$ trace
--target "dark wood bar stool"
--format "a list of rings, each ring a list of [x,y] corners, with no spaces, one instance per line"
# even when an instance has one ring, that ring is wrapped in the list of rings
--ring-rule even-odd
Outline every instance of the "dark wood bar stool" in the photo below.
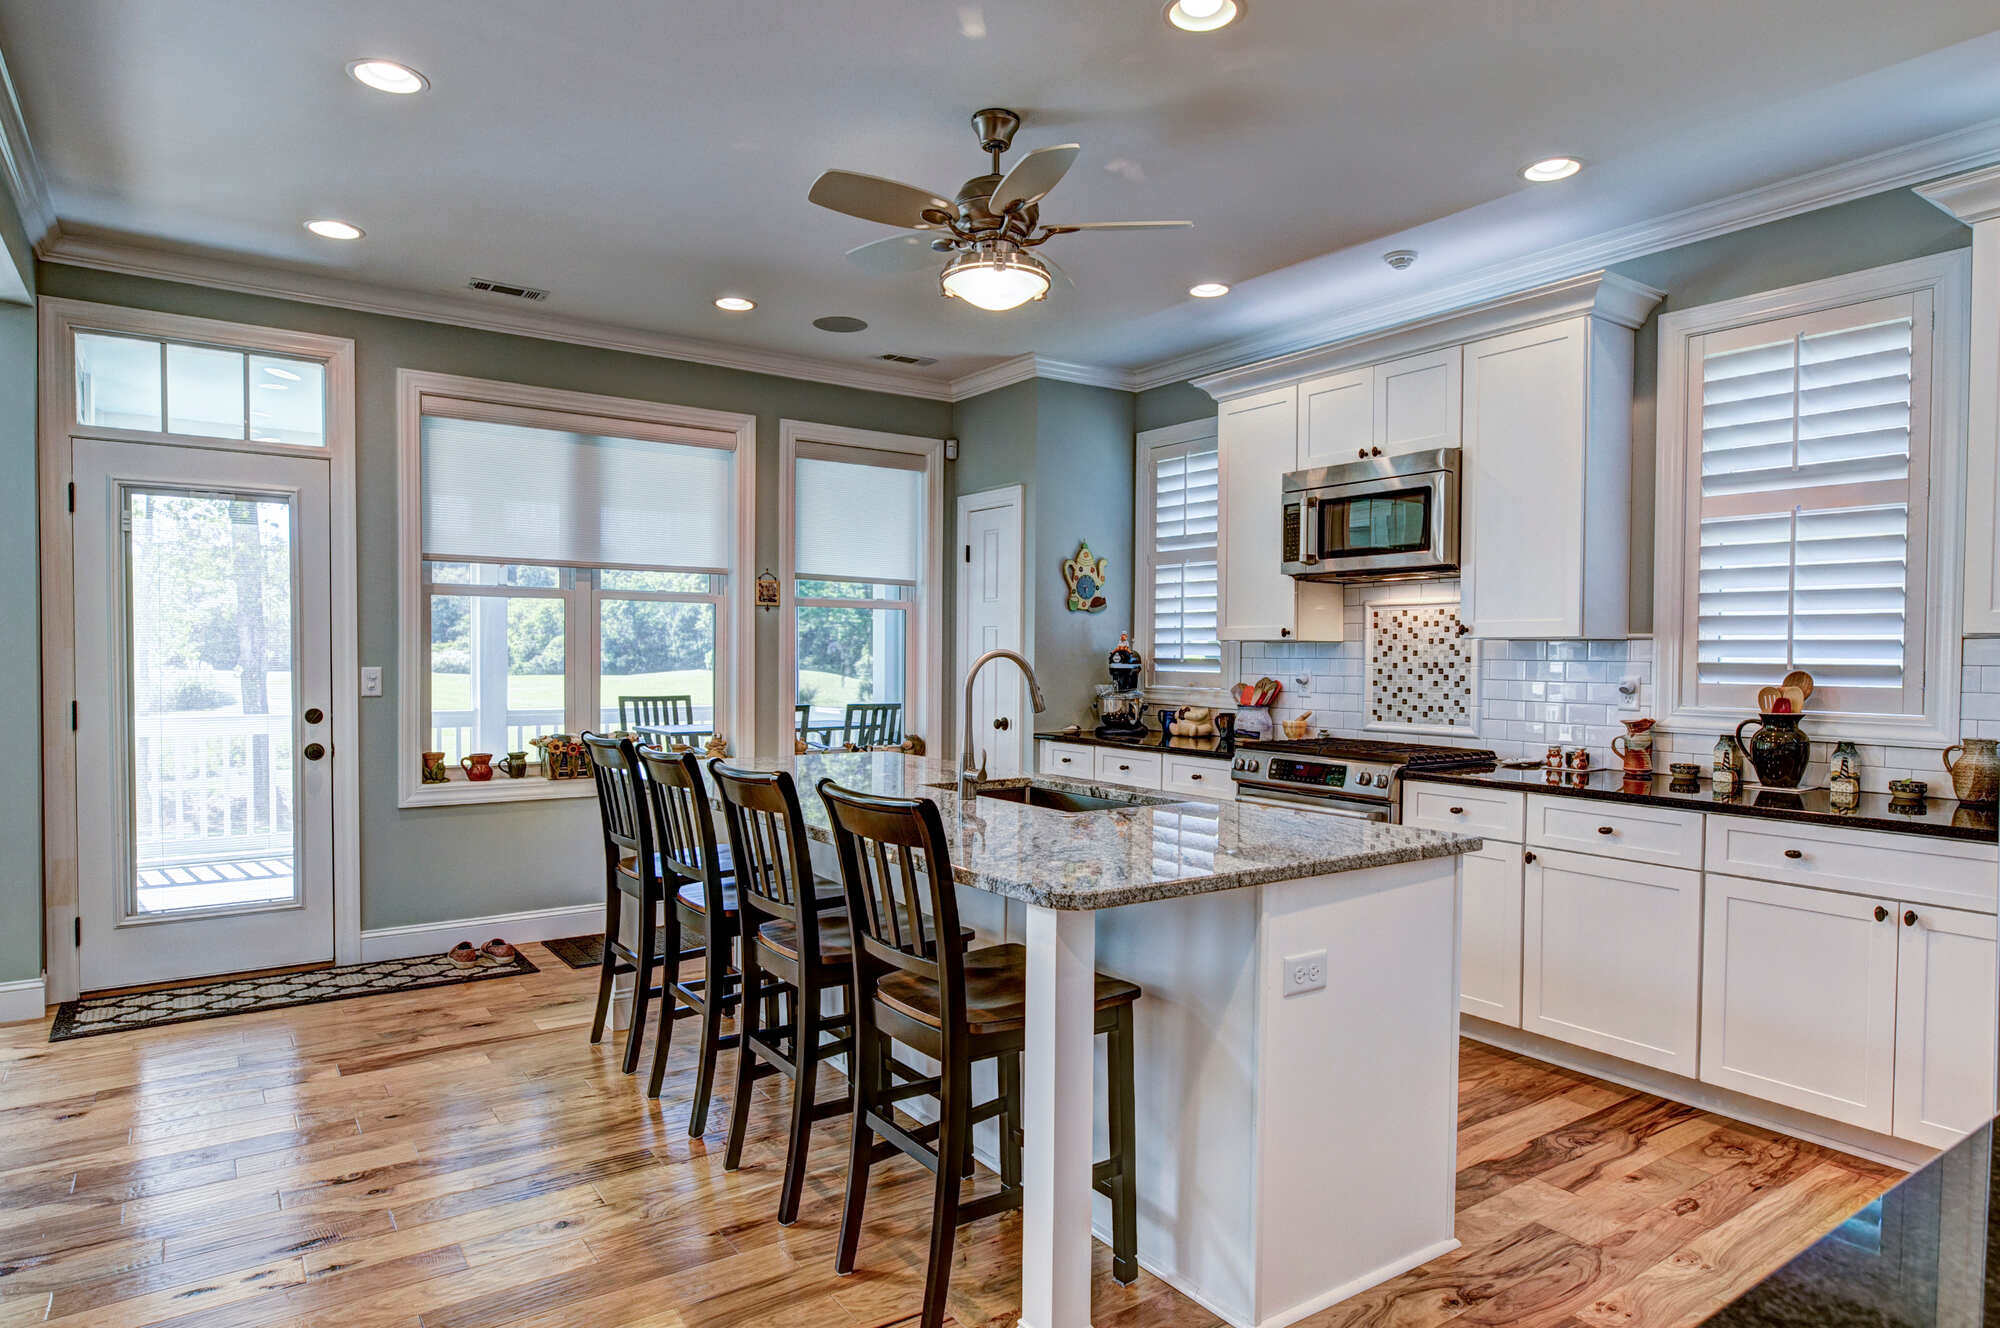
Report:
[[[853,940],[853,1123],[847,1191],[836,1257],[838,1273],[854,1268],[870,1166],[899,1152],[918,1160],[937,1176],[921,1328],[937,1328],[943,1321],[956,1228],[987,1216],[1022,1206],[1020,1100],[1026,1017],[1026,950],[1014,944],[967,951],[961,936],[946,836],[936,806],[929,799],[891,799],[859,794],[823,779],[817,787],[833,826]],[[1113,1275],[1126,1284],[1137,1278],[1133,1010],[1140,988],[1100,973],[1096,979],[1096,1030],[1109,1035],[1111,1157],[1094,1168],[1093,1183],[1113,1204]],[[1001,1117],[1001,1190],[963,1202],[960,1187],[969,1177],[971,1127]],[[971,1066],[988,1058],[999,1062],[1000,1096],[982,1105],[971,1101]],[[937,1098],[939,1119],[931,1125],[905,1125],[896,1119],[895,1106],[923,1094]],[[893,1060],[887,1045],[892,1039],[940,1063],[938,1075],[927,1078]]]
[[[705,1134],[719,1050],[739,1045],[738,1033],[722,1034],[723,1016],[739,1012],[745,992],[734,955],[739,932],[737,891],[733,877],[733,859],[717,843],[711,808],[697,758],[691,753],[672,754],[651,745],[635,749],[644,775],[643,804],[663,881],[672,901],[665,914],[666,954],[703,961],[702,976],[683,980],[680,962],[664,975],[662,1021],[655,1047],[647,1091],[649,1097],[660,1096],[674,1021],[686,1017],[700,1020],[695,1092],[691,1101],[688,1131],[690,1138]],[[692,937],[701,943],[681,948]]]
[[[742,943],[741,980],[754,991],[774,982],[783,990],[787,1019],[773,1024],[759,1019],[770,1002],[755,1002],[742,1012],[733,1110],[724,1166],[731,1171],[740,1166],[753,1085],[759,1079],[782,1073],[793,1081],[790,1126],[777,1220],[787,1226],[797,1220],[813,1123],[847,1113],[847,1097],[817,1103],[818,1070],[827,1058],[851,1053],[850,1014],[846,1011],[851,944],[839,887],[815,878],[801,809],[791,775],[734,769],[712,760],[709,774],[721,803],[734,862]],[[839,1011],[826,1013],[828,992],[839,992]]]

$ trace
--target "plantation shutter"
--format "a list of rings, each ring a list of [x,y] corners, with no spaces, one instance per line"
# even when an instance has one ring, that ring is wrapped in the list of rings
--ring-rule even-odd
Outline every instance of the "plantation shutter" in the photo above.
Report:
[[[1920,711],[1922,578],[1928,439],[1927,391],[1930,319],[1927,296],[1902,296],[1706,335],[1699,347],[1700,448],[1690,507],[1697,525],[1696,695],[1702,704],[1741,705],[1795,668],[1813,674],[1817,708],[1880,714]]]
[[[1156,672],[1217,674],[1220,670],[1218,575],[1219,453],[1213,440],[1159,447],[1150,453],[1153,478],[1152,557],[1154,583],[1150,641],[1142,644]]]

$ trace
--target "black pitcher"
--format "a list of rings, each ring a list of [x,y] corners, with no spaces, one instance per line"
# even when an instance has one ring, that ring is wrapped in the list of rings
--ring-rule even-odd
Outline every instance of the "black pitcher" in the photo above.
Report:
[[[1755,771],[1760,785],[1770,788],[1797,788],[1810,760],[1810,740],[1798,728],[1802,716],[1795,714],[1764,714],[1761,718],[1761,725],[1746,747],[1743,741],[1743,730],[1760,721],[1755,719],[1743,721],[1735,730],[1735,742]]]

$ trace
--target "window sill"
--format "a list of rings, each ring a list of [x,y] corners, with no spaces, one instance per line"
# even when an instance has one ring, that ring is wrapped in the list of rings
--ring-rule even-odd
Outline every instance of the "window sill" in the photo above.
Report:
[[[476,782],[456,778],[442,784],[423,784],[402,790],[398,806],[405,808],[463,805],[479,805],[595,797],[595,781],[590,779],[549,780],[535,772],[517,780],[498,777],[492,781]]]

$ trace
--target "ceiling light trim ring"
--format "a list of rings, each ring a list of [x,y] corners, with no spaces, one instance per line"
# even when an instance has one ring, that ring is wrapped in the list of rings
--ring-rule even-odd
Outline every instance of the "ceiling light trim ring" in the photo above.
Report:
[[[357,240],[364,237],[366,233],[363,229],[351,223],[335,218],[316,218],[305,221],[303,225],[310,233],[321,238],[340,241]]]
[[[1583,159],[1567,154],[1558,154],[1534,160],[1520,169],[1520,175],[1531,183],[1551,183],[1570,178],[1579,173],[1583,167]]]
[[[1210,8],[1207,3],[1198,3],[1192,12],[1187,6],[1196,0],[1169,0],[1163,11],[1166,21],[1177,30],[1198,33],[1214,32],[1228,26],[1242,16],[1246,0],[1224,0]]]
[[[384,57],[365,57],[348,62],[346,70],[350,77],[371,89],[395,96],[413,95],[429,90],[430,82],[422,72],[401,62]]]

